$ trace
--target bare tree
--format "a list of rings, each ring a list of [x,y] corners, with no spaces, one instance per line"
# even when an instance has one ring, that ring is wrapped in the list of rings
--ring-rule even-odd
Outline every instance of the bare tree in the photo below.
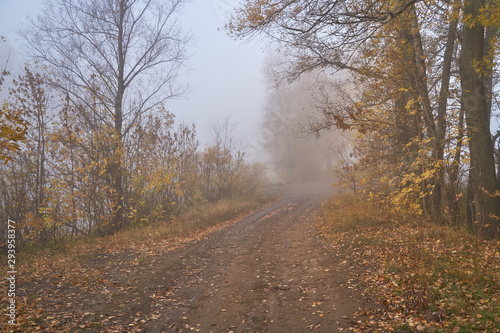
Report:
[[[236,138],[235,134],[236,124],[232,123],[231,115],[227,115],[223,117],[216,119],[209,123],[210,142],[204,154],[205,165],[204,176],[208,180],[206,183],[208,189],[207,194],[211,190],[214,194],[208,194],[208,196],[212,195],[218,199],[229,196],[232,191],[231,181],[232,175],[237,169],[237,164],[241,162],[240,156],[242,156],[236,148]]]
[[[112,230],[117,230],[124,222],[125,210],[123,182],[123,138],[141,115],[156,108],[169,99],[185,92],[185,87],[177,85],[176,81],[186,57],[185,47],[189,38],[180,31],[177,22],[177,14],[185,0],[45,0],[43,14],[38,17],[24,33],[34,58],[52,67],[52,82],[84,112],[93,112],[92,118],[96,117],[113,133],[110,150],[112,158],[107,169],[114,193],[114,217],[111,224]]]

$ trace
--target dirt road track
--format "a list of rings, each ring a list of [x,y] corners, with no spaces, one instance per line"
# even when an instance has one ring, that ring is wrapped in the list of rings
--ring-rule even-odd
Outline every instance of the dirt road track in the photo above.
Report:
[[[314,228],[315,216],[320,204],[333,190],[326,184],[317,182],[289,187],[284,198],[271,207],[256,213],[237,223],[202,240],[172,252],[162,259],[164,265],[155,277],[162,283],[157,288],[148,310],[155,320],[148,322],[144,332],[310,332],[338,332],[346,327],[345,316],[350,316],[362,306],[359,296],[353,291],[341,286],[346,276],[339,268],[334,254],[324,247]]]

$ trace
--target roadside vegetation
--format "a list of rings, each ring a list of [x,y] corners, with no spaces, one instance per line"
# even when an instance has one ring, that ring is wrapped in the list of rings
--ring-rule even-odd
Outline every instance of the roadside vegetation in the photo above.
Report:
[[[340,194],[332,197],[322,205],[317,226],[324,238],[335,251],[340,261],[350,273],[349,287],[362,290],[366,298],[371,299],[375,307],[358,313],[352,322],[351,330],[359,332],[377,331],[396,332],[500,332],[500,240],[479,240],[468,232],[425,222],[418,216],[396,214],[360,194]]]
[[[185,209],[177,215],[172,215],[170,219],[154,222],[150,224],[130,227],[111,235],[102,237],[98,236],[90,237],[85,236],[79,237],[65,243],[55,243],[48,245],[32,245],[25,248],[19,255],[21,265],[25,263],[47,259],[52,261],[54,256],[60,257],[63,265],[70,263],[75,259],[85,257],[95,251],[111,251],[116,247],[132,249],[140,248],[144,249],[148,248],[152,249],[157,248],[157,252],[168,250],[188,242],[193,239],[201,238],[205,235],[217,229],[224,227],[233,222],[241,216],[247,214],[269,202],[273,197],[260,194],[256,194],[252,196],[220,200],[215,202],[211,202],[190,207]],[[28,265],[26,268],[28,272],[32,269]]]
[[[88,307],[98,299],[109,297],[118,299],[122,295],[133,294],[135,303],[142,303],[141,287],[147,287],[158,269],[163,254],[185,244],[205,237],[209,234],[233,224],[239,218],[264,205],[271,200],[273,196],[255,195],[242,198],[222,199],[218,201],[188,208],[170,220],[159,221],[146,225],[130,227],[104,237],[77,237],[67,242],[49,245],[33,245],[24,249],[17,257],[17,273],[19,289],[17,293],[17,323],[14,332],[54,331],[63,332],[73,329],[102,329],[106,323],[118,331],[136,331],[134,326],[124,327],[120,321],[120,316],[136,316],[138,323],[156,319],[147,317],[140,313],[125,313],[120,306],[118,318],[111,315],[105,318],[92,319],[93,313],[80,310],[81,305]],[[0,315],[4,316],[7,312],[6,296],[2,293]],[[7,289],[7,280],[3,279],[0,285],[2,291]],[[62,303],[69,311],[59,311]],[[5,275],[5,265],[0,274]],[[109,307],[108,312],[114,314],[113,309]],[[122,302],[132,301],[130,297]]]
[[[500,16],[499,2],[491,1],[371,1],[337,0],[333,1],[287,0],[266,1],[247,0],[238,7],[225,29],[234,38],[265,37],[279,53],[266,73],[274,87],[274,95],[287,97],[269,99],[269,107],[279,110],[281,101],[288,113],[278,113],[281,120],[293,115],[288,105],[299,105],[301,96],[294,92],[302,85],[309,86],[308,118],[301,122],[302,135],[327,136],[332,129],[345,131],[345,138],[332,137],[330,150],[339,162],[328,166],[335,171],[340,181],[355,189],[366,189],[378,195],[379,199],[399,209],[420,215],[438,225],[465,226],[480,239],[494,239],[500,237],[500,155],[498,123],[498,67]],[[313,83],[307,83],[308,76],[314,78]]]
[[[236,144],[235,125],[230,123],[230,118],[216,119],[209,125],[210,139],[202,149],[199,145],[194,125],[176,124],[175,117],[162,106],[136,120],[122,140],[118,158],[110,149],[114,134],[101,123],[89,122],[89,114],[80,111],[67,100],[60,102],[53,94],[53,86],[46,79],[46,69],[26,66],[24,74],[18,76],[9,88],[9,96],[4,105],[7,109],[18,110],[19,117],[26,123],[27,137],[14,149],[6,151],[6,163],[0,163],[0,251],[6,252],[8,220],[15,221],[16,252],[30,246],[45,246],[55,244],[66,244],[76,238],[111,235],[121,230],[170,220],[184,211],[220,201],[254,196],[265,179],[263,166],[246,162],[244,154]],[[113,164],[116,158],[120,161],[121,178],[119,191],[115,189],[112,174],[117,170]]]
[[[229,119],[214,120],[209,126],[210,138],[202,148],[199,144],[194,125],[177,122],[173,111],[167,109],[170,101],[183,95],[187,88],[177,80],[186,65],[189,36],[180,29],[177,21],[181,16],[184,0],[135,2],[123,1],[100,2],[79,0],[74,2],[46,0],[41,14],[29,21],[23,32],[30,61],[23,70],[3,71],[0,75],[1,106],[0,129],[0,252],[6,252],[9,223],[15,224],[15,252],[25,247],[68,244],[77,238],[112,235],[120,231],[171,219],[187,209],[224,200],[253,196],[262,181],[262,167],[247,161],[234,136],[234,126]]]

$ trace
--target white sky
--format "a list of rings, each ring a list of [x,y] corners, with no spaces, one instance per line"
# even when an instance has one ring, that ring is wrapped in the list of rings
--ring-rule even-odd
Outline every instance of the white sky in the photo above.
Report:
[[[264,104],[265,90],[262,73],[262,63],[264,56],[263,44],[259,44],[258,41],[248,42],[236,41],[228,37],[225,32],[217,30],[223,27],[232,9],[238,5],[239,0],[193,0],[184,7],[182,21],[185,31],[192,33],[193,37],[189,53],[193,55],[187,63],[191,69],[182,79],[190,84],[191,92],[179,100],[171,101],[166,108],[176,115],[178,120],[196,124],[198,137],[202,145],[208,140],[208,124],[215,119],[231,114],[233,122],[237,124],[237,137],[250,160],[261,160],[258,133],[258,128]],[[0,34],[6,37],[7,41],[15,45],[16,33],[30,16],[41,10],[37,0],[0,0]],[[6,45],[2,45],[1,55],[2,67],[5,61]],[[15,52],[11,56],[11,68],[17,64]],[[22,65],[22,61],[18,60],[17,65]]]

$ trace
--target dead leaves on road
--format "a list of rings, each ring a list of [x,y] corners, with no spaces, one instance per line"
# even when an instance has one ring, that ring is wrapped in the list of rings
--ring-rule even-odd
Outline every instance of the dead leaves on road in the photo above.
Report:
[[[82,239],[58,248],[40,250],[36,253],[23,253],[23,263],[19,265],[17,277],[18,289],[16,295],[17,307],[16,326],[12,328],[14,332],[68,332],[72,331],[111,332],[138,332],[143,331],[147,323],[159,319],[159,312],[147,310],[153,300],[168,298],[168,286],[161,286],[162,281],[157,279],[160,267],[161,255],[185,244],[195,242],[235,223],[238,217],[255,209],[255,202],[226,204],[225,211],[216,206],[209,212],[200,212],[210,223],[195,225],[182,220],[182,216],[175,221],[167,222],[163,224],[125,231],[105,238]],[[1,279],[0,284],[0,304],[6,304],[7,279]],[[5,317],[6,307],[0,309],[0,316]],[[155,279],[157,290],[149,289]],[[190,221],[195,220],[197,215],[190,214]]]
[[[286,212],[290,212],[294,210],[298,205],[297,201],[292,203],[289,203],[280,207],[265,215],[264,218],[265,219],[272,217],[280,213]]]

